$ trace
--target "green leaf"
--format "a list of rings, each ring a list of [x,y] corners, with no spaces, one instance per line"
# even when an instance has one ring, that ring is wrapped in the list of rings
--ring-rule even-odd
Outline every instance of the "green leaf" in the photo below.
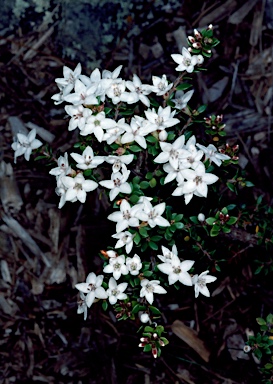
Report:
[[[149,241],[148,244],[149,247],[154,250],[158,250],[158,245],[155,243],[151,241]]]
[[[139,234],[140,233],[136,233],[133,239],[134,243],[137,245],[141,242],[141,238]]]
[[[140,227],[139,230],[140,235],[145,238],[149,236],[146,228],[144,227]]]
[[[143,271],[143,276],[146,277],[150,277],[154,274],[153,273],[152,271],[145,271],[144,273]]]
[[[229,182],[226,183],[228,184],[226,184],[229,189],[233,192],[237,191],[236,190],[236,189],[235,185]]]
[[[183,214],[177,214],[174,219],[176,223],[177,222],[180,222],[182,220],[183,216]]]
[[[154,188],[157,184],[157,180],[154,178],[153,178],[149,181],[150,187]]]
[[[149,326],[145,326],[144,331],[145,332],[152,332],[150,333],[154,332],[154,328],[153,328]]]
[[[223,228],[222,226],[222,231],[225,233],[230,233],[231,232],[231,228],[230,228],[226,226],[224,226]]]
[[[234,209],[235,207],[236,209],[236,205],[235,204],[231,204],[226,207],[228,210],[229,211]]]
[[[219,234],[219,230],[221,229],[216,229],[213,227],[210,232],[210,236],[213,237],[217,236]]]
[[[245,186],[248,187],[254,187],[255,186],[252,182],[248,181],[245,181]]]
[[[206,111],[207,107],[207,105],[202,105],[198,107],[197,111],[200,113],[202,113]]]
[[[182,229],[184,226],[184,224],[180,222],[177,222],[173,225],[175,225],[176,229]]]
[[[226,207],[224,207],[221,211],[224,215],[228,214],[228,211]]]
[[[270,370],[273,368],[273,364],[272,363],[269,363],[265,364],[264,368],[265,366],[265,369]]]
[[[104,300],[102,302],[102,308],[105,312],[107,310],[108,306],[108,301]]]
[[[149,306],[149,310],[154,314],[157,315],[161,315],[161,314],[160,310],[153,306]]]
[[[152,348],[151,344],[146,344],[144,347],[143,351],[146,352],[150,352]]]
[[[160,337],[160,338],[164,343],[165,345],[169,344],[169,341],[164,337]]]
[[[139,198],[140,197],[135,194],[134,193],[131,197],[130,195],[129,201],[134,204],[136,204],[138,202]]]
[[[129,148],[131,151],[135,153],[143,151],[143,149],[136,145],[131,145]]]
[[[230,217],[230,218],[227,222],[228,225],[232,225],[236,223],[237,221],[237,217]]]
[[[262,318],[256,318],[257,323],[260,325],[266,325],[266,321]]]
[[[215,223],[216,218],[214,217],[210,217],[205,220],[207,224],[212,225],[213,225],[214,221]]]
[[[145,181],[141,181],[143,182],[140,182],[140,188],[142,189],[146,189],[150,187],[150,186],[149,182]]]
[[[183,91],[188,89],[192,87],[192,85],[188,83],[183,83],[179,85],[176,87],[176,90],[181,90]]]
[[[153,235],[150,239],[152,240],[150,241],[156,242],[160,241],[162,238],[162,236],[156,235],[154,237]]]
[[[262,351],[260,349],[256,349],[255,351],[254,349],[254,355],[260,360],[262,357]]]
[[[269,314],[266,318],[267,323],[272,324],[273,324],[273,314]]]
[[[144,177],[148,180],[151,180],[153,177],[153,172],[147,172],[146,176]]]
[[[146,137],[146,141],[150,143],[154,143],[158,141],[157,140],[154,136],[150,135]]]

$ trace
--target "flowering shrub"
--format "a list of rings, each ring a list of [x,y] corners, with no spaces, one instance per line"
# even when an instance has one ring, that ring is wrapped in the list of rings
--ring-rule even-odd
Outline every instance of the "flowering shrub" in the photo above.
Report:
[[[171,83],[164,74],[160,77],[152,75],[152,84],[143,84],[135,73],[132,80],[125,80],[120,76],[122,65],[113,71],[94,69],[90,76],[83,75],[80,63],[74,70],[64,66],[63,77],[55,80],[60,91],[52,97],[56,104],[69,103],[64,108],[69,118],[68,131],[79,130],[79,140],[74,146],[75,151],[54,159],[50,151],[40,149],[38,158],[53,159],[58,163],[49,173],[56,177],[56,194],[60,197],[59,209],[68,203],[79,201],[84,204],[88,194],[94,190],[107,194],[114,210],[108,216],[109,221],[116,223],[116,232],[111,236],[117,241],[113,249],[109,247],[101,252],[104,264],[100,275],[90,272],[85,281],[75,285],[79,292],[78,313],[87,318],[89,308],[100,300],[105,311],[111,303],[119,320],[131,319],[147,325],[140,328],[143,333],[140,345],[147,352],[151,351],[154,357],[160,356],[161,348],[169,342],[164,336],[164,327],[157,324],[161,314],[155,303],[173,287],[181,290],[183,285],[191,287],[196,299],[200,294],[209,297],[210,293],[207,284],[214,282],[217,278],[210,274],[209,267],[215,272],[219,267],[206,250],[203,238],[208,235],[215,236],[221,232],[228,233],[236,222],[237,217],[229,217],[228,211],[233,207],[219,207],[215,217],[207,217],[201,212],[189,217],[180,212],[175,212],[176,200],[181,211],[196,198],[206,198],[213,190],[216,195],[227,181],[227,171],[221,173],[219,169],[222,165],[226,167],[237,162],[236,148],[231,148],[223,141],[225,134],[221,116],[200,117],[207,107],[202,105],[195,109],[188,105],[194,93],[189,75],[201,71],[206,58],[212,55],[211,49],[219,43],[213,36],[213,30],[211,26],[201,32],[194,30],[194,37],[188,36],[189,47],[172,56],[180,75]],[[21,134],[13,145],[15,160],[23,153],[28,161],[32,150],[40,147],[42,143],[35,138],[36,133],[34,129],[27,137]],[[203,260],[200,267],[194,260],[188,260],[185,252],[184,241],[193,239],[191,257],[196,259],[194,251],[208,256],[207,262]],[[210,233],[206,225],[212,226]]]

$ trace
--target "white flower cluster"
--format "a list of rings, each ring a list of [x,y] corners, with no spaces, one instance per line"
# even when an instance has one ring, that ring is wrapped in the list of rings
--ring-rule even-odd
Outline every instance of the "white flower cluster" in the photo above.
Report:
[[[206,173],[206,169],[204,164],[201,160],[205,152],[205,160],[209,159],[215,162],[218,166],[221,165],[221,160],[225,160],[230,158],[229,156],[219,153],[213,145],[209,145],[208,148],[196,143],[196,139],[195,136],[191,136],[189,140],[185,144],[185,136],[181,135],[172,143],[160,142],[160,145],[162,152],[153,160],[157,163],[165,164],[163,166],[164,171],[168,174],[165,179],[164,184],[168,183],[174,180],[177,182],[177,187],[172,194],[174,196],[179,196],[184,195],[185,203],[188,204],[194,195],[201,197],[207,197],[208,189],[207,185],[215,183],[219,178],[215,175],[210,173]],[[202,148],[199,150],[195,147]]]
[[[87,319],[87,309],[91,307],[95,299],[108,299],[111,305],[116,304],[118,300],[126,300],[128,296],[125,292],[128,286],[128,282],[117,283],[121,276],[130,274],[134,276],[139,276],[142,268],[141,258],[136,254],[132,257],[120,255],[113,251],[107,251],[106,254],[109,259],[109,263],[104,267],[103,272],[114,275],[109,279],[108,288],[107,290],[102,287],[104,276],[102,275],[96,276],[93,272],[88,275],[85,283],[76,284],[76,288],[80,291],[80,296],[81,300],[78,303],[78,313],[84,313],[84,319]],[[216,277],[208,275],[209,271],[205,271],[200,274],[191,276],[188,271],[192,268],[194,261],[188,260],[181,261],[178,256],[176,245],[173,244],[172,251],[162,245],[162,251],[163,255],[158,255],[158,257],[163,263],[157,265],[157,268],[163,273],[168,275],[169,286],[178,282],[184,285],[194,287],[196,299],[200,293],[209,298],[210,293],[206,285],[216,280]],[[167,294],[166,289],[161,286],[159,280],[150,280],[142,278],[140,284],[139,298],[145,298],[151,306],[154,301],[154,294]],[[143,313],[139,315],[141,320],[144,324],[149,321],[149,317],[147,313]]]

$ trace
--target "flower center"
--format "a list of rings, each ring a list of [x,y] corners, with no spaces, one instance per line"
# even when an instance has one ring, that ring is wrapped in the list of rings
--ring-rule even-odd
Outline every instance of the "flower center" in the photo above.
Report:
[[[197,176],[194,180],[197,186],[199,183],[202,183],[202,177],[201,176]]]
[[[76,189],[81,190],[82,188],[82,184],[78,183],[75,183],[74,189]]]
[[[152,284],[148,283],[146,286],[146,290],[149,292],[154,292],[154,286]]]

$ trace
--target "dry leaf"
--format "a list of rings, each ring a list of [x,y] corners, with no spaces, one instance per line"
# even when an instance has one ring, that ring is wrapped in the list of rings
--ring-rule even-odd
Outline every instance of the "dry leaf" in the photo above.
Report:
[[[186,343],[199,354],[202,359],[207,362],[209,361],[210,353],[210,352],[206,347],[204,343],[196,334],[194,330],[186,326],[183,322],[179,320],[175,320],[171,327],[174,334],[175,334]]]

